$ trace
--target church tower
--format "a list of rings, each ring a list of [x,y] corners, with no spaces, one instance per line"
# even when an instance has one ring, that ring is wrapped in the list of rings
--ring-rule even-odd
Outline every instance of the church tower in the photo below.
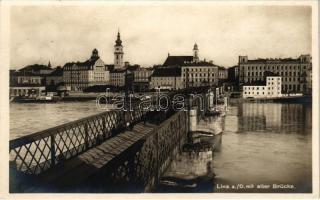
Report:
[[[114,46],[114,65],[115,69],[124,67],[123,56],[124,52],[123,54],[123,49],[122,42],[120,38],[120,34],[118,30],[117,40],[115,42],[116,44]]]
[[[199,62],[199,50],[197,45],[195,42],[193,50],[193,62]]]

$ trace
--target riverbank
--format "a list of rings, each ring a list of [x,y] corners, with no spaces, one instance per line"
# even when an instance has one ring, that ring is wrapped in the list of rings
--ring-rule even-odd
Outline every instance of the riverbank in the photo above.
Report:
[[[270,98],[230,98],[229,102],[234,103],[252,102],[255,103],[312,103],[312,96],[294,96],[290,97],[286,97]]]

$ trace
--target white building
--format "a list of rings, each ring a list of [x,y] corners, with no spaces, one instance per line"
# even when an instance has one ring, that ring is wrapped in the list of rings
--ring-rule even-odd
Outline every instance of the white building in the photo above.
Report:
[[[84,62],[74,62],[65,64],[63,68],[63,80],[66,86],[70,86],[72,91],[73,90],[81,91],[84,89],[91,86],[98,85],[106,85],[109,81],[109,72],[106,67],[104,63],[100,58],[96,49],[94,49],[91,58]]]
[[[266,79],[265,83],[261,82],[257,83],[259,82],[253,83],[248,85],[248,84],[243,86],[243,90],[242,94],[243,98],[270,98],[281,97],[283,96],[281,92],[282,80],[283,79],[279,76],[267,76]]]

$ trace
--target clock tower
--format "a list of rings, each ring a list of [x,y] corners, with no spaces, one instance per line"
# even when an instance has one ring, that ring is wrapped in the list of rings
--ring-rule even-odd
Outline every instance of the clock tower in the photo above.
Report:
[[[115,42],[114,49],[114,68],[116,69],[124,67],[123,56],[124,55],[123,50],[122,42],[120,38],[120,34],[118,30],[117,39]]]

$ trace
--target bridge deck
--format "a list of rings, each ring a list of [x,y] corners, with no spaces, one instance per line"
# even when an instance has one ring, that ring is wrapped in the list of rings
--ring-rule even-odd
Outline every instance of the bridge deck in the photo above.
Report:
[[[131,146],[138,141],[142,139],[146,136],[152,132],[156,125],[151,124],[137,123],[131,131],[126,131],[119,134],[118,135],[107,140],[101,144],[83,153],[76,157],[66,161],[63,163],[39,175],[40,180],[51,185],[59,187],[66,187],[71,186],[75,183],[80,183],[106,165],[113,159],[121,154],[125,151]]]

